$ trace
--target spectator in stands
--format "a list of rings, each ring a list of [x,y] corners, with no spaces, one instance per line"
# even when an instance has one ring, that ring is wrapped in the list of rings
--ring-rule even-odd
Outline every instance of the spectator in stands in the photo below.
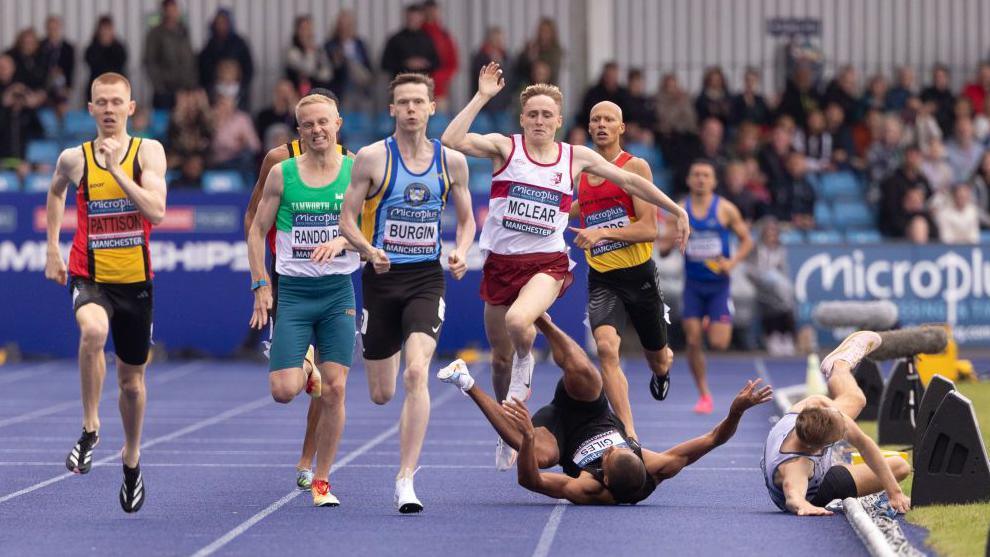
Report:
[[[257,167],[256,160],[262,146],[249,115],[237,108],[236,97],[219,94],[213,105],[214,130],[210,148],[209,167],[234,170],[242,175],[245,184],[252,182],[252,177]]]
[[[721,185],[724,181],[724,172],[728,159],[724,143],[724,127],[720,120],[714,117],[703,120],[697,137],[688,136],[683,140],[682,151],[676,156],[671,156],[671,161],[674,183],[674,192],[687,192],[687,178],[691,165],[698,159],[705,159],[712,163],[716,172],[716,183]]]
[[[944,145],[941,139],[936,138],[932,140],[923,147],[923,155],[924,159],[921,165],[921,171],[928,181],[933,192],[940,192],[947,189],[955,180],[955,174],[946,157]]]
[[[786,248],[780,243],[780,228],[778,220],[771,215],[761,219],[757,224],[757,235],[759,240],[749,259],[746,274],[756,288],[765,347],[771,355],[793,355],[795,351],[794,334],[796,329],[794,315],[794,289],[789,277]]]
[[[974,138],[972,120],[965,118],[956,120],[954,136],[946,143],[946,153],[949,163],[953,169],[956,182],[967,179],[977,167],[985,150]]]
[[[302,96],[306,95],[311,88],[317,87],[328,88],[333,76],[333,71],[326,51],[316,43],[311,15],[305,14],[296,17],[292,39],[286,55],[286,76],[294,85],[298,93]]]
[[[640,142],[653,143],[652,139],[653,131],[656,126],[656,110],[653,100],[646,92],[646,81],[642,70],[638,68],[631,68],[627,74],[627,104],[624,110],[624,120],[627,125],[627,134],[631,125],[639,129],[634,135],[638,136]],[[644,141],[645,136],[649,136],[650,141]]]
[[[826,106],[825,113],[826,129],[832,139],[832,164],[838,169],[849,169],[861,166],[861,161],[857,161],[855,146],[851,128],[846,122],[845,113],[841,105],[837,103],[830,103]]]
[[[938,229],[940,242],[947,244],[978,244],[980,237],[980,217],[978,208],[973,198],[972,186],[966,182],[959,182],[936,195],[932,199],[932,214]]]
[[[67,101],[74,83],[75,65],[75,49],[73,45],[65,40],[63,32],[63,21],[58,15],[49,15],[46,19],[46,36],[40,46],[41,57],[47,70],[47,90],[50,99],[55,103]]]
[[[970,180],[973,190],[973,195],[980,217],[981,225],[985,228],[990,227],[990,151],[986,151],[981,158],[980,163]]]
[[[695,107],[699,120],[704,120],[708,118],[717,118],[725,127],[731,123],[733,102],[724,73],[719,65],[706,68],[704,73],[700,92],[695,100]]]
[[[878,222],[881,233],[890,237],[903,237],[909,219],[912,214],[923,209],[925,201],[932,193],[931,185],[921,170],[922,160],[922,154],[919,145],[910,145],[905,149],[903,162],[898,169],[880,183],[879,192],[879,208]],[[920,207],[914,200],[904,201],[910,192],[920,192],[921,196]],[[904,208],[911,208],[912,212],[906,213]]]
[[[618,62],[610,61],[604,64],[598,82],[585,91],[581,105],[575,116],[576,125],[583,128],[587,128],[591,109],[598,103],[604,101],[611,101],[620,107],[624,112],[627,108],[628,92],[620,83]]]
[[[859,90],[857,73],[852,65],[846,65],[841,67],[826,88],[823,100],[824,105],[835,104],[842,109],[846,122],[850,124],[856,124],[864,115],[859,109]]]
[[[907,107],[908,99],[917,95],[914,69],[908,65],[904,65],[897,68],[896,79],[896,84],[888,90],[884,104],[886,111],[901,111]]]
[[[788,180],[786,160],[792,149],[792,134],[785,125],[778,123],[771,132],[769,141],[761,150],[758,157],[760,170],[766,178],[766,187],[773,198],[773,191],[787,187]]]
[[[907,129],[910,141],[922,145],[929,145],[933,140],[942,140],[942,132],[934,115],[934,103],[924,103],[918,96],[912,96],[907,99],[905,108],[902,112]]]
[[[15,83],[16,65],[13,58],[8,54],[0,54],[0,95],[2,95],[6,89]]]
[[[659,134],[663,137],[675,138],[687,134],[696,134],[698,127],[698,119],[692,102],[688,94],[679,83],[677,76],[673,73],[668,73],[662,76],[655,103],[657,111],[657,122]]]
[[[808,170],[806,158],[802,153],[791,151],[786,157],[786,180],[783,184],[771,189],[772,203],[772,213],[781,221],[790,222],[797,228],[804,230],[810,230],[815,227],[814,216],[814,207],[816,200],[816,195],[807,175]]]
[[[506,81],[506,86],[480,110],[490,115],[497,115],[510,107],[513,101],[513,93],[516,89],[515,84],[511,82],[515,76],[512,60],[509,57],[505,44],[505,35],[503,29],[497,26],[492,26],[487,29],[482,43],[472,58],[468,73],[472,94],[477,91],[477,81],[474,77],[479,73],[481,68],[491,62],[497,62],[503,70],[503,77]]]
[[[888,89],[888,84],[885,76],[881,74],[875,74],[869,79],[866,90],[860,99],[860,112],[863,113],[870,109],[875,109],[883,112],[887,112],[886,100]]]
[[[866,154],[868,176],[872,184],[877,184],[896,170],[902,164],[903,148],[903,128],[900,118],[895,115],[886,115],[883,119],[883,131],[881,136],[872,142]]]
[[[803,124],[807,119],[807,113],[812,110],[820,109],[822,105],[820,96],[816,88],[812,69],[806,65],[798,65],[793,78],[788,81],[777,110],[778,115],[788,115],[796,122]]]
[[[926,218],[925,214],[915,214],[910,217],[906,226],[904,236],[910,243],[917,245],[925,245],[929,243],[932,238],[936,234],[935,229],[930,218]]]
[[[285,123],[274,123],[266,129],[263,139],[263,149],[266,153],[272,149],[279,147],[288,143],[293,139],[294,133]]]
[[[746,172],[746,188],[756,199],[760,204],[763,209],[761,214],[766,214],[769,210],[772,198],[768,189],[766,176],[761,172],[757,157],[748,157],[743,160]]]
[[[762,145],[760,127],[755,123],[748,121],[743,121],[736,130],[735,137],[731,150],[731,156],[739,160],[757,156]]]
[[[276,83],[273,93],[271,105],[259,112],[256,121],[256,131],[259,136],[266,136],[270,126],[277,124],[284,124],[294,131],[296,127],[294,108],[299,98],[292,82],[287,79],[282,79]]]
[[[975,113],[980,114],[984,113],[984,102],[986,97],[990,91],[990,61],[984,61],[979,64],[977,69],[974,81],[969,83],[963,88],[961,96],[968,98]]]
[[[986,146],[990,143],[990,95],[987,95],[984,100],[984,108],[983,112],[978,114],[973,118],[974,136],[978,142]]]
[[[516,72],[522,82],[530,78],[532,67],[538,60],[546,64],[550,69],[549,83],[558,84],[564,52],[560,44],[556,24],[552,18],[542,17],[538,24],[535,37],[527,41],[516,60]]]
[[[933,113],[942,131],[943,137],[950,135],[953,130],[954,119],[953,113],[955,98],[950,88],[949,68],[945,65],[940,63],[935,65],[932,71],[932,83],[922,91],[921,98],[924,103],[933,103]]]
[[[403,72],[415,72],[431,74],[439,67],[440,61],[433,42],[430,37],[423,29],[425,21],[425,15],[422,6],[415,4],[405,7],[405,27],[389,38],[385,46],[382,57],[381,67],[389,73],[391,77]]]
[[[36,33],[33,28],[25,28],[18,33],[14,46],[6,52],[14,59],[16,69],[14,81],[22,83],[32,90],[45,90],[47,78],[47,71]]]
[[[205,170],[205,164],[203,156],[199,154],[192,154],[184,158],[179,168],[179,176],[169,183],[169,189],[185,189],[198,190],[202,189],[202,177]]]
[[[43,129],[32,100],[33,92],[23,83],[15,82],[4,88],[0,100],[0,162],[4,159],[24,159],[28,142],[43,137]],[[0,79],[11,70],[0,68]],[[0,62],[0,65],[7,65],[7,62]]]
[[[219,8],[216,13],[209,27],[209,38],[198,57],[199,84],[208,90],[214,89],[218,80],[218,67],[224,59],[236,61],[239,77],[238,90],[234,96],[238,101],[238,106],[242,109],[247,109],[249,105],[249,94],[254,72],[254,65],[250,47],[241,35],[236,32],[232,12],[226,8]],[[227,84],[231,89],[234,84]]]
[[[113,72],[126,75],[127,47],[116,37],[113,19],[110,15],[103,15],[99,19],[95,28],[92,39],[85,51],[85,59],[90,71],[90,76],[85,89],[88,100],[90,92],[90,85],[98,76],[108,72]]]
[[[345,112],[355,109],[368,109],[372,97],[371,92],[374,76],[368,49],[364,40],[357,36],[355,16],[352,10],[343,9],[339,12],[331,35],[324,46],[333,70],[333,76],[329,88],[337,95],[344,107]]]
[[[188,89],[179,91],[176,95],[176,105],[170,116],[170,120],[167,133],[168,161],[171,168],[180,167],[186,158],[194,156],[201,156],[209,150],[212,139],[213,131],[213,124],[210,117],[210,108],[206,92],[202,89]]]
[[[239,108],[246,104],[247,88],[246,83],[241,74],[241,64],[235,59],[228,58],[226,59],[221,59],[217,65],[214,72],[214,80],[209,86],[207,90],[211,101],[214,103],[219,96],[226,96],[234,99]]]
[[[859,125],[853,126],[852,131],[856,156],[864,160],[863,167],[867,166],[865,160],[868,152],[873,143],[880,140],[883,136],[885,123],[885,114],[878,110],[872,109],[867,111]]]
[[[170,109],[175,105],[178,91],[195,88],[198,83],[195,57],[191,44],[188,31],[182,22],[180,10],[176,0],[163,0],[161,4],[161,23],[149,31],[145,39],[143,62],[153,88],[153,108]]]
[[[770,126],[771,118],[771,112],[765,97],[760,91],[761,76],[759,70],[754,67],[747,67],[744,74],[744,83],[743,90],[734,97],[732,103],[732,113],[731,120],[734,126],[739,126],[746,121],[762,127]]]
[[[138,106],[133,114],[128,120],[128,132],[131,136],[135,137],[157,139],[154,135],[154,131],[152,125],[151,113],[146,106]]]
[[[765,209],[757,198],[747,188],[747,171],[745,163],[741,160],[732,160],[725,167],[725,183],[720,185],[718,193],[737,206],[744,220],[750,223],[759,218]]]
[[[794,136],[793,149],[805,155],[807,167],[810,172],[822,172],[834,170],[832,162],[833,152],[833,139],[831,133],[827,130],[825,116],[820,110],[815,110],[808,113],[808,120],[803,130],[797,130]]]
[[[448,110],[448,95],[450,84],[458,70],[459,64],[459,52],[453,37],[443,25],[441,11],[436,0],[427,0],[422,4],[424,11],[425,19],[423,29],[432,41],[438,58],[438,64],[432,74],[435,84],[435,97],[439,110]]]

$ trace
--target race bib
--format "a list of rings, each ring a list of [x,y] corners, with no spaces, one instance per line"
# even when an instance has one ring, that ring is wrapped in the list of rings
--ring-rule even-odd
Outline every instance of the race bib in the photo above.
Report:
[[[126,198],[103,200],[92,200],[87,202],[88,249],[101,249],[126,248],[143,245],[144,239],[142,219],[134,204]]]
[[[339,229],[339,214],[327,213],[294,213],[290,239],[291,245],[291,258],[297,260],[308,260],[317,246],[337,238],[340,234]],[[342,249],[338,257],[344,256],[346,252]]]
[[[712,233],[696,232],[689,237],[686,253],[687,257],[692,260],[703,260],[717,258],[723,256],[722,249],[723,249],[721,237],[718,233]]]
[[[564,194],[563,192],[529,186],[524,184],[515,183],[509,188],[506,207],[502,220],[502,226],[508,229],[544,237],[552,236],[557,230],[557,222]]]
[[[618,430],[613,429],[599,434],[589,439],[580,445],[573,455],[572,460],[578,467],[583,468],[601,457],[605,451],[610,447],[628,447],[628,445],[621,435]]]
[[[435,209],[419,209],[404,207],[392,207],[388,211],[384,225],[383,242],[382,249],[388,253],[392,253],[404,255],[432,255],[437,252],[438,246],[440,211]]]
[[[592,213],[585,217],[585,224],[587,228],[599,229],[602,228],[623,228],[629,225],[631,222],[625,208],[619,205]],[[599,256],[629,246],[628,242],[608,240],[602,240],[591,247],[590,252],[592,256]]]

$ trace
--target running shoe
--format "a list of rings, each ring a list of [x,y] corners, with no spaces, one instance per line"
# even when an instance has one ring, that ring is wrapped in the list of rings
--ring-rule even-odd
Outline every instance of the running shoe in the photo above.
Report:
[[[395,484],[394,501],[396,506],[400,513],[405,514],[420,513],[423,509],[423,505],[417,497],[414,490],[413,477],[403,477],[397,479]]]
[[[849,365],[851,370],[855,368],[863,358],[881,345],[883,339],[874,331],[860,331],[850,335],[834,350],[821,361],[820,369],[827,382],[830,378],[834,362],[838,360],[846,361]]]
[[[668,394],[670,386],[670,382],[669,371],[667,374],[660,376],[653,374],[650,381],[650,390],[651,394],[655,400],[660,401],[665,400]]]
[[[303,491],[311,489],[313,481],[313,473],[311,469],[297,469],[297,473],[296,484],[299,490],[303,490]]]
[[[72,450],[67,457],[65,462],[67,469],[77,474],[85,474],[90,471],[92,464],[92,458],[93,450],[99,443],[99,437],[97,432],[86,432],[84,428],[82,434]]]
[[[515,398],[521,401],[527,401],[531,394],[531,385],[533,372],[535,365],[535,361],[531,352],[521,359],[516,355],[513,356],[513,360],[510,385],[507,393],[506,400],[511,400]]]
[[[305,362],[310,364],[310,372],[308,373],[305,391],[311,398],[320,398],[322,391],[322,377],[315,363],[315,348],[310,344],[305,358]]]
[[[474,384],[474,380],[465,362],[461,359],[457,359],[437,372],[437,378],[443,382],[455,385],[463,391],[470,390]]]
[[[145,500],[145,490],[142,476],[139,465],[133,469],[123,465],[124,478],[119,495],[120,503],[124,511],[128,513],[134,513],[140,510]]]
[[[513,467],[517,458],[517,451],[511,447],[499,436],[497,444],[495,462],[497,471],[507,471]]]
[[[713,401],[710,394],[708,395],[702,395],[698,400],[696,404],[693,409],[695,413],[702,414],[711,414],[713,411]]]
[[[330,493],[330,485],[328,481],[322,480],[313,480],[311,489],[314,506],[319,507],[334,507],[339,506],[340,503],[336,496]]]

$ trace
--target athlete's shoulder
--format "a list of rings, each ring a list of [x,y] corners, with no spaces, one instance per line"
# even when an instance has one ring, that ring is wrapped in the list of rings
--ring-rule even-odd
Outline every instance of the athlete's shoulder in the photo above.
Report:
[[[639,157],[632,156],[623,166],[623,169],[636,174],[642,175],[651,172],[650,166],[646,160]]]
[[[288,159],[290,156],[289,150],[286,144],[281,144],[267,151],[265,158],[268,161],[273,165]]]
[[[463,162],[465,165],[467,160],[465,155],[461,152],[457,150],[445,146],[441,146],[443,154],[446,159],[448,164],[457,163]]]
[[[355,156],[356,159],[369,160],[369,159],[373,160],[379,157],[384,157],[387,150],[386,144],[386,140],[383,139],[370,144],[363,147],[358,150]]]
[[[165,150],[163,145],[159,140],[148,138],[139,139],[140,141],[138,148],[138,155],[143,158],[149,156],[153,157],[158,155],[165,156]]]
[[[56,163],[56,173],[76,182],[82,177],[82,171],[85,161],[85,157],[82,144],[77,146],[69,147],[61,152]]]

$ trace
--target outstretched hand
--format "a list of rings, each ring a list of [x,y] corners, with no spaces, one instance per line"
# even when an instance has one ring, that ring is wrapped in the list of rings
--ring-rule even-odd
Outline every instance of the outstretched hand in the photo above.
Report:
[[[493,97],[499,93],[505,85],[505,81],[502,75],[502,71],[498,63],[494,62],[490,62],[480,70],[478,82],[478,93],[489,98]]]
[[[758,388],[763,379],[748,380],[747,383],[736,396],[731,405],[730,412],[736,412],[741,413],[754,406],[770,401],[773,395],[772,387],[768,385]]]

